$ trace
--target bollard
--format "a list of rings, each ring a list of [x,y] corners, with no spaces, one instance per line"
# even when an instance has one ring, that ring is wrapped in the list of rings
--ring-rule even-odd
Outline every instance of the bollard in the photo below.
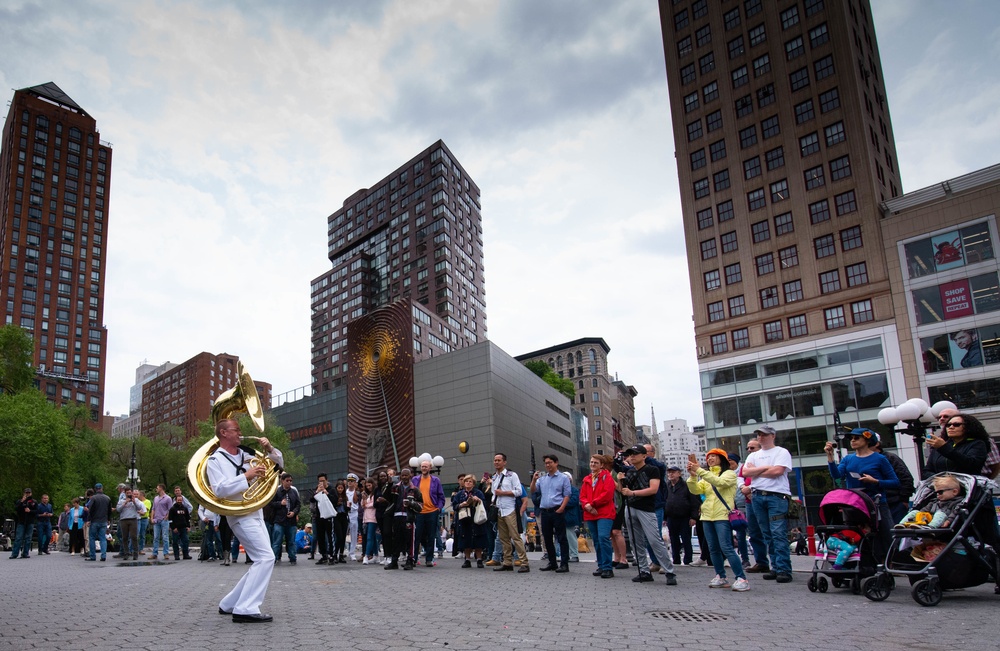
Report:
[[[814,526],[810,525],[807,528],[807,537],[809,553],[811,556],[815,556],[817,552],[816,547],[815,534],[815,530]]]

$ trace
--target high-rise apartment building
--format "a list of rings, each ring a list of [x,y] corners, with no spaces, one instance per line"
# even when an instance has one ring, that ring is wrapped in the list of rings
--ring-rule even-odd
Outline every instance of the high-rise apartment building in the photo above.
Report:
[[[34,361],[39,389],[55,404],[74,403],[86,404],[95,422],[103,412],[107,335],[103,319],[108,208],[112,151],[110,143],[101,140],[95,119],[52,82],[15,91],[4,126],[0,154],[0,268],[0,291],[3,295],[0,312],[4,324],[16,324],[30,332],[35,343]]]
[[[901,193],[895,147],[870,6],[868,0],[660,0],[659,4],[688,259],[706,431],[710,443],[738,448],[762,420],[777,425],[780,443],[804,458],[802,464],[821,463],[822,446],[832,433],[834,411],[846,425],[876,424],[877,409],[904,393],[889,280],[879,224],[879,204]]]
[[[333,268],[312,282],[312,392],[324,392],[341,385],[347,376],[347,323],[397,299],[412,302],[414,362],[486,340],[486,318],[480,190],[444,143],[439,140],[369,189],[360,189],[344,201],[342,208],[328,217],[328,254]]]

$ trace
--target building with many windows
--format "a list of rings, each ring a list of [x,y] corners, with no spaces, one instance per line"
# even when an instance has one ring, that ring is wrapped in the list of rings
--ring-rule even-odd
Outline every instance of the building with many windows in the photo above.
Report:
[[[414,359],[418,361],[486,340],[486,318],[480,190],[444,143],[439,140],[370,188],[359,190],[345,200],[341,208],[328,217],[328,252],[332,269],[312,281],[312,393],[329,391],[347,381],[348,364],[346,357],[347,323],[382,306],[402,300],[413,301]]]
[[[103,319],[108,211],[112,151],[110,143],[101,140],[95,119],[52,82],[15,91],[3,130],[0,163],[0,289],[4,297],[0,310],[3,324],[16,324],[30,332],[35,343],[34,360],[39,388],[54,404],[85,403],[95,423],[103,412],[107,335]]]

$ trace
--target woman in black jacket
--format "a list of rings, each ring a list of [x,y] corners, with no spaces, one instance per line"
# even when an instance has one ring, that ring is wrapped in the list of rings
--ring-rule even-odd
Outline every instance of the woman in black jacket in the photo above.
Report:
[[[975,475],[981,475],[989,449],[987,432],[979,420],[962,412],[950,418],[941,436],[928,435],[927,443],[931,450],[924,469],[925,478],[944,471]]]

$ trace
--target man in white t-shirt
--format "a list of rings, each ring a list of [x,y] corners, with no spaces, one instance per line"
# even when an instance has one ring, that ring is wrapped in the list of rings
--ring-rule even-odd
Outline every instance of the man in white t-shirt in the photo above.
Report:
[[[350,508],[350,512],[348,516],[348,529],[346,545],[346,551],[351,561],[359,561],[363,560],[357,554],[358,522],[360,495],[358,492],[358,485],[359,477],[354,473],[347,474],[347,487],[346,492]]]
[[[787,535],[787,516],[790,497],[790,489],[787,475],[791,470],[791,456],[787,449],[775,444],[776,433],[773,427],[763,425],[754,430],[762,449],[748,455],[742,470],[743,476],[751,478],[752,498],[750,502],[767,548],[771,563],[770,571],[762,574],[762,578],[780,583],[792,582],[790,554]]]

